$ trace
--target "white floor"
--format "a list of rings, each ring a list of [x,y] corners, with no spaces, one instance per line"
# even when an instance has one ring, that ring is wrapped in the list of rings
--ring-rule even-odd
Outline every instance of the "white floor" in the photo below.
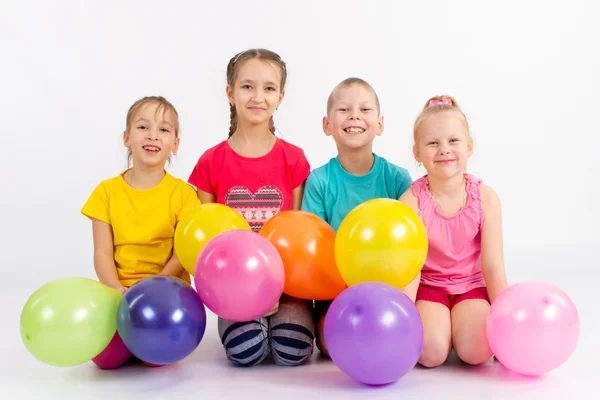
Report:
[[[596,360],[600,354],[600,318],[597,281],[589,275],[570,279],[549,272],[543,279],[559,285],[570,295],[577,305],[581,320],[581,336],[577,349],[569,361],[558,369],[541,378],[524,378],[507,371],[500,363],[491,361],[480,367],[467,367],[453,357],[447,364],[437,369],[427,370],[418,367],[394,384],[378,388],[363,386],[350,379],[329,360],[324,359],[316,352],[309,364],[296,368],[285,368],[267,364],[248,369],[234,368],[225,359],[216,331],[216,318],[210,314],[206,335],[197,350],[185,360],[169,367],[151,368],[140,365],[133,365],[114,371],[100,371],[91,363],[65,369],[50,367],[39,362],[29,355],[19,337],[19,319],[21,308],[32,290],[13,288],[0,292],[0,298],[4,313],[0,329],[0,399],[164,399],[194,398],[201,399],[265,399],[270,396],[285,399],[311,399],[341,397],[345,399],[363,398],[426,399],[511,399],[598,399],[600,392]],[[521,273],[516,280],[540,278]]]

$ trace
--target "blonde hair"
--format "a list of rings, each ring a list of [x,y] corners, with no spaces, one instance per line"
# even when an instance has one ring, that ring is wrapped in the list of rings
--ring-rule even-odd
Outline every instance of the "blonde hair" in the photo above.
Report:
[[[259,48],[255,49],[249,49],[241,52],[232,57],[229,62],[227,68],[227,83],[230,87],[234,85],[241,65],[248,60],[255,59],[273,63],[280,68],[281,74],[280,91],[283,92],[287,78],[287,69],[285,63],[277,53],[266,49]],[[230,104],[230,122],[229,137],[231,137],[235,132],[237,128],[237,115],[234,103]],[[275,129],[273,117],[272,115],[269,120],[269,131],[273,134],[275,134]]]
[[[363,79],[355,77],[347,78],[341,82],[333,89],[328,98],[327,105],[327,115],[331,110],[335,98],[340,88],[347,88],[353,85],[359,85],[369,90],[374,94],[375,98],[378,115],[380,114],[380,104],[379,99],[377,94],[371,85]]]
[[[468,137],[470,138],[470,134],[468,122],[458,103],[454,97],[447,95],[440,95],[432,97],[425,103],[421,112],[417,117],[414,124],[413,133],[415,142],[417,141],[418,129],[422,122],[431,116],[446,112],[447,113],[454,113],[462,119],[465,125]]]
[[[125,132],[128,132],[131,128],[135,115],[144,105],[154,103],[159,104],[156,110],[156,114],[170,112],[173,116],[173,126],[176,138],[178,138],[180,129],[179,122],[178,113],[173,105],[165,98],[161,96],[146,96],[136,101],[128,110],[126,118],[126,128]],[[131,167],[133,161],[131,149],[128,149],[127,156],[127,161],[128,167]],[[168,158],[168,163],[171,164],[171,154]]]

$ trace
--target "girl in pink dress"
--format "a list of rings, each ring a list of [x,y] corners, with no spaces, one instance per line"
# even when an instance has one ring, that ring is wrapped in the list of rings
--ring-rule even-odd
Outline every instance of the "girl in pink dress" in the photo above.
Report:
[[[473,143],[466,118],[454,99],[449,96],[437,96],[428,100],[414,124],[414,144],[413,149],[415,160],[427,170],[426,175],[412,183],[411,188],[401,196],[400,200],[418,212],[427,229],[429,245],[427,258],[419,277],[404,290],[414,300],[423,320],[425,341],[419,364],[428,367],[443,365],[453,347],[463,362],[475,365],[485,363],[492,355],[486,336],[486,320],[490,305],[502,290],[507,287],[503,255],[501,206],[497,195],[494,190],[475,177],[466,173],[466,164],[473,151]]]

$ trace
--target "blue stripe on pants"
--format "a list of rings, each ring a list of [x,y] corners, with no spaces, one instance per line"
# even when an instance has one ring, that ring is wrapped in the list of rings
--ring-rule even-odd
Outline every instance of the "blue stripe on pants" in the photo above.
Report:
[[[246,322],[238,322],[230,321],[219,318],[218,323],[220,337],[228,357],[235,365],[246,366],[253,366],[263,361],[271,353],[276,364],[286,366],[297,366],[303,364],[313,353],[314,325],[312,314],[312,302],[296,299],[283,295],[280,301],[278,313],[270,317]]]
[[[311,356],[313,351],[313,343],[314,335],[310,330],[303,326],[290,323],[283,323],[271,327],[271,345],[273,358],[276,364],[286,366],[296,366],[301,364]]]
[[[224,346],[228,357],[234,364],[241,366],[253,366],[263,361],[270,352],[270,348],[268,338],[268,331],[267,320],[263,318],[256,320],[245,322],[235,322],[229,321],[219,318],[219,332],[223,346]]]

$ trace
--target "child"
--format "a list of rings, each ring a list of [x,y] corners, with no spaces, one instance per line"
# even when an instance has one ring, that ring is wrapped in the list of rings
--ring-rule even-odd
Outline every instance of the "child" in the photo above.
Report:
[[[358,78],[348,78],[337,85],[330,95],[327,104],[327,116],[323,118],[323,130],[327,136],[332,136],[337,146],[338,156],[333,158],[326,164],[314,170],[307,180],[302,209],[317,215],[330,224],[336,232],[342,221],[351,210],[365,201],[376,198],[385,198],[398,199],[402,193],[409,188],[412,180],[407,170],[391,163],[385,159],[373,153],[373,140],[383,132],[384,121],[381,115],[378,96],[368,83]],[[315,319],[317,323],[317,346],[324,354],[328,355],[323,336],[324,318],[331,301],[315,301]]]
[[[97,186],[81,210],[83,214],[92,220],[94,248],[94,266],[100,282],[123,293],[136,282],[146,277],[157,275],[177,276],[190,284],[190,277],[178,260],[173,250],[173,239],[177,223],[186,212],[200,203],[193,187],[167,173],[164,168],[167,160],[177,152],[180,140],[178,114],[172,104],[162,97],[145,97],[134,103],[128,111],[123,139],[128,152],[129,169],[117,176],[103,181]],[[120,352],[119,361],[101,354],[94,362],[101,368],[117,368],[131,356]],[[116,333],[110,348],[122,343]]]
[[[409,286],[408,291],[416,295],[416,305],[423,320],[425,337],[424,346],[419,363],[426,367],[435,367],[445,362],[453,346],[462,361],[475,365],[485,362],[492,356],[486,337],[486,319],[490,304],[507,285],[503,257],[501,209],[497,194],[477,178],[465,172],[467,161],[473,150],[467,119],[454,99],[449,96],[439,96],[429,99],[414,125],[414,158],[426,168],[427,174],[412,184],[412,190],[407,191],[400,199],[419,213],[427,229],[429,242],[428,255],[420,275]]]
[[[273,115],[283,99],[287,74],[286,65],[276,53],[263,49],[250,49],[235,55],[228,63],[226,93],[229,101],[231,119],[228,139],[209,149],[201,156],[188,181],[197,187],[201,203],[217,202],[229,206],[242,214],[255,232],[259,231],[267,220],[281,211],[300,209],[304,183],[310,171],[309,163],[301,149],[275,136]],[[314,324],[312,320],[310,303],[284,295],[273,309],[262,318],[252,321],[238,323],[219,318],[218,324],[219,334],[228,357],[235,365],[252,366],[260,363],[271,353],[276,365],[296,366],[301,364],[311,356],[313,347]]]

